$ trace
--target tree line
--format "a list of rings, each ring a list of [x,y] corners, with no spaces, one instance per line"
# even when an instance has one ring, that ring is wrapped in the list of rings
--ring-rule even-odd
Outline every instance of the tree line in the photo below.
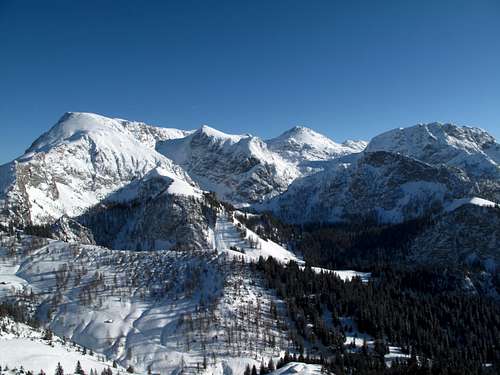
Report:
[[[312,343],[323,357],[331,355],[334,363],[348,359],[355,362],[357,353],[350,353],[343,343],[350,328],[342,324],[342,317],[351,317],[360,331],[369,334],[381,347],[370,361],[385,369],[383,355],[388,344],[397,345],[414,358],[421,357],[434,373],[479,374],[487,368],[500,369],[500,307],[497,302],[487,298],[450,291],[448,287],[455,276],[437,269],[431,269],[383,267],[372,272],[372,277],[368,283],[364,283],[358,278],[345,282],[331,272],[317,273],[309,267],[302,268],[294,262],[284,265],[271,258],[265,260],[261,258],[254,267],[265,275],[269,287],[274,289],[287,304],[290,316],[294,322],[298,333],[297,350],[304,351],[304,342]],[[330,314],[331,326],[325,323],[325,313]]]

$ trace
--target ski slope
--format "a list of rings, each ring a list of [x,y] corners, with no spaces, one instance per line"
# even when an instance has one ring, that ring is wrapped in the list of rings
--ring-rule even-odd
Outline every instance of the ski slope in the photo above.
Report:
[[[250,261],[257,261],[261,255],[264,258],[272,257],[283,263],[287,263],[291,260],[295,261],[300,264],[305,263],[293,253],[280,245],[270,240],[265,240],[261,238],[254,232],[249,229],[236,219],[229,219],[226,214],[222,214],[217,217],[214,233],[214,247],[217,251],[227,253],[233,256],[241,256]],[[255,243],[251,247],[251,241]],[[230,248],[237,248],[238,250],[233,250]],[[244,235],[240,234],[244,231]]]
[[[254,232],[245,226],[235,218],[228,218],[228,215],[224,213],[218,216],[213,236],[214,249],[220,252],[226,253],[232,256],[243,257],[248,261],[257,261],[261,255],[264,259],[271,257],[285,264],[291,261],[297,262],[301,268],[305,268],[305,262],[297,255],[278,244],[270,240],[265,240],[261,238]],[[350,281],[357,276],[365,283],[369,281],[371,277],[371,273],[352,270],[334,270],[318,267],[310,267],[314,272],[319,273],[324,272],[328,273],[333,272],[344,281]],[[245,236],[241,235],[244,229]],[[250,246],[253,240],[254,245]]]

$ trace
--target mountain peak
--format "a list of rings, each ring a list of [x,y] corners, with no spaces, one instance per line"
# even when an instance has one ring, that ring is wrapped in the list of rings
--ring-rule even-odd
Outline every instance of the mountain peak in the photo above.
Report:
[[[305,126],[295,126],[277,137],[267,141],[268,147],[272,150],[280,154],[284,158],[296,162],[320,160],[326,160],[350,153],[359,152],[364,148],[365,144],[361,142],[341,144],[335,142],[329,138]]]
[[[26,152],[27,153],[42,151],[61,143],[70,141],[79,138],[83,135],[93,133],[109,133],[122,132],[123,128],[118,121],[98,114],[82,112],[66,112],[58,121],[54,126],[36,140],[33,143]]]
[[[320,138],[320,137],[328,139],[327,137],[315,131],[310,128],[300,125],[297,125],[287,130],[277,137],[274,139],[288,139],[292,138],[297,139],[302,139],[306,137],[310,138],[312,137],[316,138]]]
[[[268,140],[268,144],[274,145],[281,144],[307,144],[313,146],[321,145],[325,146],[325,145],[337,147],[339,145],[327,137],[307,127],[298,125],[291,128],[275,138]]]
[[[314,132],[313,130],[305,126],[301,125],[295,125],[297,126],[293,126],[292,128],[285,132],[286,133],[293,133],[310,132]]]
[[[220,141],[226,141],[237,142],[247,136],[228,134],[207,125],[203,125],[193,133],[194,136],[198,135],[199,136],[204,136]]]

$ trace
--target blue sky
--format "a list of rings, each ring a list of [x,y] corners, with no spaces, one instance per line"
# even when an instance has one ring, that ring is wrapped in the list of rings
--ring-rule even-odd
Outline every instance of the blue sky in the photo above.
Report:
[[[16,157],[39,135],[50,127],[65,111],[86,111],[166,126],[190,129],[206,124],[231,133],[249,132],[267,138],[298,124],[308,126],[338,141],[348,138],[367,139],[382,131],[419,122],[448,121],[485,128],[500,139],[500,1],[332,1],[257,0],[253,1],[12,1],[0,0],[0,119],[1,125],[0,164]]]

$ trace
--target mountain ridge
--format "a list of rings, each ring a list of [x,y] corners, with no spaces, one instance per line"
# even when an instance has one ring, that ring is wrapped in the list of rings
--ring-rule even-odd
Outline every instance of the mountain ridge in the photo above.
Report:
[[[304,187],[309,179],[313,186],[318,186],[320,180],[335,178],[332,170],[349,169],[378,152],[395,153],[438,168],[443,164],[458,171],[463,171],[476,186],[468,188],[471,193],[462,198],[478,197],[497,202],[500,189],[500,147],[493,137],[481,129],[438,123],[420,124],[407,128],[394,129],[376,136],[369,142],[347,141],[341,144],[305,126],[295,126],[276,137],[265,140],[249,134],[234,135],[225,133],[206,125],[190,131],[171,128],[162,128],[142,123],[81,112],[66,112],[53,127],[36,139],[21,157],[1,167],[0,185],[3,191],[3,208],[8,212],[17,204],[17,217],[24,223],[42,223],[47,220],[54,221],[63,215],[75,216],[103,200],[107,195],[155,171],[171,179],[173,186],[169,191],[193,196],[198,189],[216,192],[219,198],[241,206],[252,205],[259,207],[278,196],[281,201],[298,185]],[[301,200],[308,201],[307,193]]]

